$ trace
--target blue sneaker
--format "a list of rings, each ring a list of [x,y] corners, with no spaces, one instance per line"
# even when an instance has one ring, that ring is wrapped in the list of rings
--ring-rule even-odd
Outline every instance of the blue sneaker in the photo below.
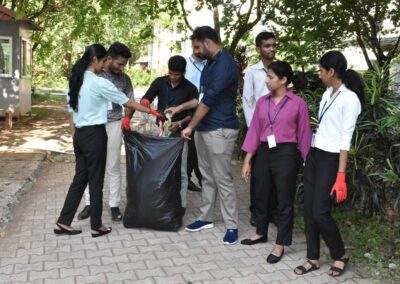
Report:
[[[214,227],[214,226],[213,222],[210,222],[197,220],[196,221],[189,225],[185,227],[185,230],[188,231],[193,232],[200,231],[204,229],[209,229]]]
[[[228,229],[226,232],[226,233],[223,240],[224,244],[231,245],[236,244],[238,240],[238,229]]]

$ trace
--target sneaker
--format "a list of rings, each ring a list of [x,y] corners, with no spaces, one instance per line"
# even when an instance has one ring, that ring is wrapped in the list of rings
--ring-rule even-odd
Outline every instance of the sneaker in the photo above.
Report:
[[[90,205],[86,205],[82,211],[78,214],[77,218],[78,220],[82,220],[86,219],[90,217]]]
[[[223,239],[224,244],[231,245],[236,244],[238,240],[238,229],[228,229]]]
[[[111,207],[111,212],[112,220],[115,221],[121,221],[122,219],[122,215],[120,211],[119,207]]]
[[[210,222],[197,220],[191,224],[185,227],[185,230],[188,231],[193,232],[200,231],[204,229],[209,229],[214,227],[214,226],[213,222]]]

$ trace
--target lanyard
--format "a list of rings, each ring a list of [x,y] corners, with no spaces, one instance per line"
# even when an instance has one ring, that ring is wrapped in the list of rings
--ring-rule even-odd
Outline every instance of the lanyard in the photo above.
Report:
[[[270,124],[270,128],[272,129],[274,123],[275,123],[277,116],[279,113],[283,108],[287,102],[288,101],[288,97],[285,97],[285,101],[283,102],[281,106],[275,114],[272,120],[271,121],[270,112],[270,103],[272,98],[269,98],[268,105],[268,117]]]
[[[326,105],[328,101],[325,101],[325,102],[322,108],[321,113],[321,114],[318,119],[318,127],[319,125],[322,120],[322,119],[327,111],[332,105],[333,103],[341,92],[340,90],[330,101],[331,101],[327,107],[325,108]]]
[[[196,69],[201,73],[202,73],[202,70],[196,65],[194,60],[192,60],[189,56],[189,60]]]

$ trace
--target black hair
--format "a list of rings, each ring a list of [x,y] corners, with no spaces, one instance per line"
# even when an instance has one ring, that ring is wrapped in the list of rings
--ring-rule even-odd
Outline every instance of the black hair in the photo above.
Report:
[[[276,39],[276,38],[275,34],[271,32],[270,32],[265,31],[261,32],[256,36],[255,41],[256,46],[259,47],[261,46],[263,40],[267,40],[271,38]]]
[[[168,61],[168,69],[171,71],[179,72],[181,73],[185,73],[186,67],[186,60],[183,56],[177,55],[170,57],[170,59]]]
[[[107,52],[107,55],[114,59],[119,58],[117,57],[122,57],[126,59],[130,59],[132,56],[132,55],[129,48],[125,45],[119,42],[113,42],[115,43],[111,44]]]
[[[278,76],[278,78],[283,79],[284,76],[287,79],[286,86],[290,84],[293,80],[293,71],[289,63],[282,61],[273,61],[268,67],[268,69],[272,70],[274,74]]]
[[[362,79],[360,75],[355,71],[351,69],[347,69],[347,61],[345,57],[341,52],[337,51],[329,51],[321,57],[320,62],[319,61],[320,66],[327,70],[333,69],[337,75],[350,90],[357,94],[361,104],[363,104],[365,100],[364,88],[364,84]]]
[[[78,102],[79,92],[81,87],[83,83],[84,73],[91,63],[94,57],[98,59],[102,59],[106,57],[107,53],[106,49],[100,44],[92,44],[86,48],[84,53],[81,58],[78,59],[77,62],[73,65],[69,79],[69,90],[68,94],[69,98],[69,105],[76,113],[78,110]]]
[[[212,28],[209,26],[202,26],[194,29],[193,33],[190,37],[191,41],[192,40],[204,41],[205,39],[209,39],[218,44],[222,43],[221,42],[220,38],[216,30]]]

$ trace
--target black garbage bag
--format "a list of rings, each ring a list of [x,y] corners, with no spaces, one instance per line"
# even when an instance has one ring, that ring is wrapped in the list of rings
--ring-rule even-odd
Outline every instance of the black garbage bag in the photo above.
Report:
[[[155,137],[134,132],[124,132],[124,136],[127,164],[127,203],[123,219],[124,226],[128,228],[139,227],[143,227],[166,231],[177,231],[182,225],[183,209],[181,205],[181,156],[183,145],[183,138],[159,137]]]

